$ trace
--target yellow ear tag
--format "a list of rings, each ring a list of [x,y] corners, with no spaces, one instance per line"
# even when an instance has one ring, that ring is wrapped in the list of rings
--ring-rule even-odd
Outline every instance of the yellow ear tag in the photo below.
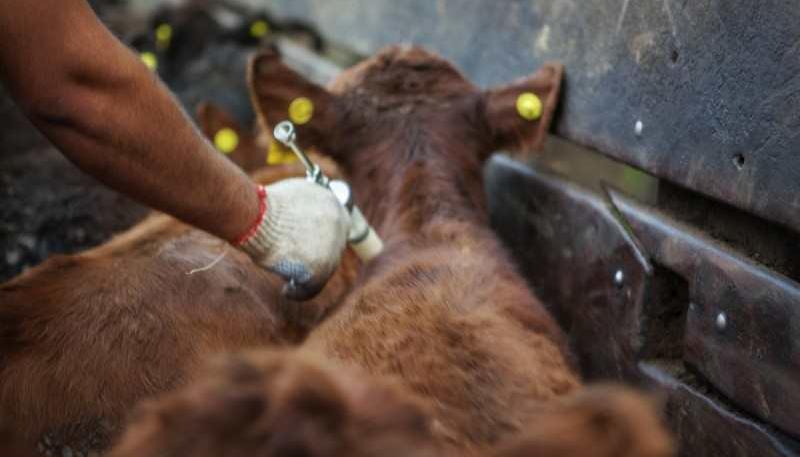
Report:
[[[273,139],[270,144],[266,161],[268,165],[273,165],[288,164],[296,161],[297,159],[293,152],[282,146],[277,140]]]
[[[531,121],[539,119],[542,114],[542,103],[539,97],[535,94],[531,92],[525,92],[518,97],[516,103],[516,107],[519,115],[523,118]]]
[[[239,138],[237,133],[230,128],[222,128],[214,135],[214,144],[218,150],[227,155],[235,151],[239,143]]]
[[[166,23],[164,23],[157,26],[155,30],[156,41],[159,48],[163,50],[169,47],[173,33],[172,26]]]
[[[269,26],[267,22],[263,20],[257,20],[251,24],[249,31],[251,37],[256,38],[261,38],[269,33]]]
[[[307,123],[312,119],[314,112],[314,106],[312,101],[305,97],[295,98],[290,104],[288,111],[289,117],[292,122],[298,125],[302,125]]]
[[[145,66],[152,71],[156,71],[158,67],[158,60],[155,54],[148,51],[140,53],[140,57]]]

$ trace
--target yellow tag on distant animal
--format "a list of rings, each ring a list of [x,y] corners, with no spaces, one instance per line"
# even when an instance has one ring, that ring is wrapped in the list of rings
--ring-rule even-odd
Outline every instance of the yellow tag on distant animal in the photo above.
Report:
[[[297,158],[294,153],[286,148],[277,141],[277,140],[272,139],[267,155],[266,161],[268,165],[276,165],[287,164],[295,162]]]
[[[222,128],[214,135],[214,144],[218,150],[227,155],[235,151],[239,143],[239,138],[237,133],[230,128]]]
[[[140,57],[145,66],[152,71],[156,71],[158,67],[158,60],[155,54],[148,51],[140,53]]]
[[[166,23],[164,23],[157,26],[155,30],[155,35],[157,44],[159,49],[163,50],[169,47],[173,33],[173,29],[171,25]]]
[[[531,92],[522,93],[517,99],[516,106],[519,115],[524,119],[532,121],[540,118],[542,114],[542,103],[539,97],[535,94]]]
[[[302,125],[307,123],[312,119],[314,112],[314,105],[312,101],[305,97],[295,98],[290,104],[288,111],[289,117],[292,122],[298,125]]]
[[[249,31],[251,37],[256,38],[261,38],[269,33],[269,26],[267,22],[263,20],[257,20],[251,24]]]

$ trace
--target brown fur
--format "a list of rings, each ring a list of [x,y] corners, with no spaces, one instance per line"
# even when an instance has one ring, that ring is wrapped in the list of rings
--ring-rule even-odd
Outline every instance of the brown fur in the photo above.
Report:
[[[545,129],[534,122],[527,131],[513,119],[481,120],[483,108],[496,117],[508,112],[494,94],[508,100],[508,88],[482,95],[443,61],[420,50],[393,48],[344,75],[337,85],[337,96],[302,80],[268,53],[252,63],[250,77],[258,110],[267,125],[283,119],[288,101],[301,95],[314,99],[317,109],[313,122],[299,127],[301,140],[324,148],[343,164],[364,208],[386,242],[386,251],[362,272],[357,286],[333,316],[321,324],[298,350],[248,355],[208,371],[199,383],[181,393],[170,395],[146,409],[112,457],[199,455],[297,455],[327,457],[373,455],[492,455],[490,448],[515,439],[497,455],[664,457],[670,454],[669,442],[648,400],[622,389],[584,390],[568,363],[564,338],[543,307],[529,291],[487,226],[479,168],[494,141],[537,145]],[[558,66],[518,86],[557,89]]]
[[[346,373],[307,353],[261,352],[221,359],[215,366],[198,377],[202,380],[189,388],[144,406],[128,432],[109,457],[157,456],[230,457],[338,456],[361,457],[382,456],[386,457],[435,456],[437,450],[428,416],[420,405],[407,397],[398,385],[357,372]]]
[[[430,457],[461,456],[461,452],[444,450],[438,438],[438,425],[424,403],[412,398],[402,385],[383,377],[373,377],[357,369],[344,370],[307,351],[261,351],[247,354],[221,358],[198,377],[199,381],[181,391],[143,405],[128,432],[109,457],[174,457],[190,455],[194,457],[237,456],[280,457],[294,455],[309,457]],[[542,408],[535,421],[525,427],[524,436],[483,455],[498,457],[664,457],[671,454],[671,443],[654,413],[654,404],[650,399],[622,387],[600,386],[554,401]]]
[[[154,215],[99,248],[78,255],[54,257],[0,287],[0,414],[9,418],[17,433],[35,440],[45,431],[103,419],[116,430],[132,407],[142,399],[183,384],[199,361],[211,353],[254,347],[293,345],[303,340],[309,328],[338,303],[352,282],[357,262],[349,255],[323,292],[311,302],[293,303],[280,296],[282,280],[254,265],[249,258],[222,241],[163,215]],[[302,173],[299,166],[272,167],[256,175],[258,182],[271,182]],[[227,249],[225,257],[210,270],[188,275],[188,271],[208,265]]]
[[[497,90],[479,91],[445,61],[417,48],[392,48],[343,74],[330,93],[301,79],[268,53],[253,60],[250,77],[257,109],[267,127],[286,117],[286,106],[297,96],[307,96],[316,103],[313,121],[298,127],[300,141],[326,151],[342,165],[359,203],[386,243],[386,251],[359,274],[358,284],[332,316],[313,331],[299,350],[285,354],[252,355],[200,377],[200,382],[149,407],[116,450],[115,457],[170,455],[431,455],[435,452],[475,455],[529,432],[533,436],[508,452],[584,451],[587,440],[597,439],[598,455],[663,457],[669,449],[626,444],[643,442],[661,432],[651,409],[640,399],[618,402],[616,393],[600,394],[597,401],[565,400],[582,389],[568,358],[564,337],[540,302],[530,292],[488,226],[481,177],[481,163],[495,148],[539,146],[551,119],[563,70],[551,63],[531,77]],[[280,324],[293,322],[269,307],[268,319],[247,314],[251,308],[224,296],[216,300],[213,292],[234,278],[247,290],[239,265],[220,266],[220,275],[176,289],[175,269],[133,269],[131,244],[148,245],[132,235],[122,245],[101,247],[102,262],[122,262],[135,281],[108,274],[87,276],[81,299],[95,306],[45,306],[47,320],[11,318],[14,355],[28,347],[48,349],[41,358],[19,356],[15,368],[34,363],[39,373],[61,373],[64,369],[43,360],[75,362],[94,376],[79,378],[77,388],[63,375],[43,383],[29,373],[3,386],[25,392],[27,384],[65,402],[42,407],[33,399],[20,396],[44,415],[64,420],[63,410],[74,412],[83,401],[104,413],[106,391],[125,398],[117,406],[143,397],[183,379],[151,380],[141,364],[154,361],[157,375],[190,373],[201,353],[236,348],[243,335],[260,334],[266,344],[288,344],[302,339],[302,331],[283,333]],[[538,123],[522,120],[510,104],[522,91],[535,91],[544,102],[544,115]],[[146,258],[167,258],[196,267],[214,257],[194,244],[191,250],[154,249]],[[81,334],[60,334],[65,322],[80,322],[101,344],[81,344]],[[78,279],[62,272],[52,278],[72,285]],[[72,402],[64,392],[95,395]],[[156,224],[142,229],[163,234],[172,232]],[[103,306],[103,290],[111,290],[112,306]],[[608,417],[597,410],[604,402],[611,403]],[[541,430],[565,434],[553,444],[552,435]],[[3,392],[6,406],[15,397]],[[173,248],[181,243],[165,236]],[[260,277],[251,287],[264,287]],[[57,293],[70,294],[64,284]]]
[[[533,76],[501,90],[480,92],[447,62],[418,48],[394,47],[344,73],[329,92],[301,79],[269,52],[257,57],[251,65],[250,79],[261,120],[270,125],[282,120],[287,102],[302,95],[315,101],[315,118],[298,129],[298,136],[337,159],[355,191],[356,199],[387,244],[385,252],[368,267],[338,313],[311,334],[304,349],[324,355],[343,366],[356,366],[374,375],[397,379],[429,406],[438,424],[439,436],[458,449],[483,449],[510,437],[535,420],[547,403],[572,392],[581,385],[569,364],[564,337],[540,302],[532,295],[488,226],[481,177],[481,163],[496,147],[540,145],[555,105],[562,67],[550,63]],[[536,91],[544,103],[544,117],[538,122],[525,121],[516,114],[514,93]]]
[[[615,386],[598,386],[588,388],[574,396],[558,401],[544,412],[524,436],[505,446],[493,455],[497,457],[664,457],[672,455],[674,451],[670,438],[654,412],[657,408],[653,400],[630,390]]]
[[[15,433],[8,423],[3,421],[0,417],[0,456],[7,457],[33,457],[37,456],[32,446],[29,445]]]

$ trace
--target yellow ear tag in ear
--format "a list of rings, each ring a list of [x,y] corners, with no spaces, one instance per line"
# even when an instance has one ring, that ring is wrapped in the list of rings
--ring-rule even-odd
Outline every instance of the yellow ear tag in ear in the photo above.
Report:
[[[239,138],[237,133],[230,128],[222,128],[214,135],[214,144],[218,150],[227,155],[235,151],[239,143]]]
[[[527,120],[533,121],[539,119],[542,114],[542,103],[539,97],[535,94],[531,92],[524,92],[517,98],[516,107],[518,112],[521,117]]]
[[[273,165],[288,164],[296,161],[297,159],[293,152],[282,146],[277,140],[273,139],[271,142],[267,155],[266,161],[268,165]]]
[[[158,67],[158,60],[155,54],[148,51],[140,53],[140,57],[145,66],[152,71],[156,71]]]
[[[305,97],[295,98],[290,104],[288,111],[289,117],[292,122],[298,125],[302,125],[307,123],[312,119],[314,112],[314,106],[312,101]]]
[[[263,20],[257,20],[252,23],[249,30],[250,36],[254,38],[261,38],[269,33],[269,26],[267,22]]]
[[[163,50],[169,47],[173,33],[172,26],[166,23],[164,23],[157,26],[155,30],[156,41],[159,48]]]

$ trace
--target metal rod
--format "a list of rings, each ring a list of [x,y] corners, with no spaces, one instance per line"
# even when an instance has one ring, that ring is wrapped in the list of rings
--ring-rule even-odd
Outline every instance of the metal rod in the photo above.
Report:
[[[275,126],[273,134],[274,138],[292,150],[306,169],[308,176],[316,180],[321,172],[318,166],[310,160],[308,156],[296,145],[296,134],[294,126],[290,121],[282,121]]]

